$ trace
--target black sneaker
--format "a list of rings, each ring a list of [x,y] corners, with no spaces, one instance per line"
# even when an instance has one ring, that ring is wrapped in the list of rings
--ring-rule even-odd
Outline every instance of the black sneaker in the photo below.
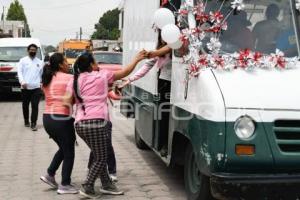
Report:
[[[30,127],[30,123],[29,122],[25,122],[24,125],[26,127]]]
[[[37,130],[36,124],[32,123],[31,126],[31,130],[33,131],[37,131],[38,129]]]
[[[87,198],[97,198],[98,196],[98,194],[97,196],[94,190],[94,186],[93,185],[83,184],[82,185],[82,186],[80,190],[79,189],[79,194],[84,197]]]
[[[106,185],[101,187],[100,190],[100,191],[102,194],[117,195],[123,195],[124,193],[124,191],[119,190],[116,185],[112,182],[110,182],[110,183]]]

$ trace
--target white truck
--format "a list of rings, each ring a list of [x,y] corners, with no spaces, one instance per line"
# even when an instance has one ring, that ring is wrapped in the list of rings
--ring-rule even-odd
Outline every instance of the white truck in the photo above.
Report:
[[[0,41],[0,94],[2,95],[17,94],[21,92],[21,90],[17,75],[17,64],[21,58],[27,56],[27,47],[31,44],[35,44],[38,46],[37,57],[42,60],[44,59],[44,55],[42,49],[41,43],[38,39],[30,38],[2,38]]]
[[[252,71],[240,68],[231,70],[224,70],[236,65],[236,60],[240,59],[240,66],[249,60],[243,56],[248,55],[246,48],[266,54],[277,59],[279,65],[291,64],[288,59],[299,56],[299,39],[300,13],[295,0],[251,0],[245,1],[245,11],[228,18],[228,34],[224,33],[220,37],[222,44],[220,56],[230,56],[236,59],[231,67],[225,63],[224,69],[208,68],[200,72],[200,76],[189,78],[189,65],[182,62],[183,55],[173,51],[170,111],[170,117],[166,121],[161,122],[157,89],[158,85],[157,69],[153,68],[145,77],[135,82],[123,90],[125,96],[121,103],[121,112],[129,116],[135,116],[135,138],[137,147],[143,149],[147,147],[152,149],[167,165],[174,163],[184,165],[184,176],[187,195],[187,200],[230,199],[299,199],[300,169],[300,61],[291,62],[293,66],[289,69],[264,69],[254,63]],[[152,30],[153,15],[162,2],[158,0],[125,0],[124,5],[124,27],[123,31],[124,65],[128,64],[134,55],[141,49],[153,50],[157,41],[157,34]],[[207,3],[208,8],[215,12],[223,1],[202,1]],[[227,11],[231,9],[231,1],[224,1],[223,10]],[[169,124],[168,132],[161,132],[160,124]],[[281,55],[276,55],[276,48],[285,54],[284,61],[280,63]],[[161,154],[162,147],[167,147],[167,153]],[[199,49],[203,56],[207,56],[205,49]],[[258,39],[251,39],[254,34]],[[268,62],[273,59],[266,57]],[[244,47],[246,43],[252,46]],[[167,140],[161,139],[167,136]]]

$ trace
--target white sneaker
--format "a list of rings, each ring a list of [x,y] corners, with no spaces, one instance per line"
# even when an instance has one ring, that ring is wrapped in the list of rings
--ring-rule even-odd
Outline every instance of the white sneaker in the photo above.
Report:
[[[109,174],[111,181],[116,182],[118,182],[118,179],[116,174]]]
[[[73,185],[69,185],[63,186],[64,185],[59,185],[57,192],[59,194],[77,194],[79,192],[78,189],[76,189]]]
[[[58,185],[56,181],[55,182],[55,178],[53,175],[53,177],[47,174],[45,176],[41,176],[40,179],[41,180],[45,183],[51,186],[53,189],[57,189],[58,187]]]

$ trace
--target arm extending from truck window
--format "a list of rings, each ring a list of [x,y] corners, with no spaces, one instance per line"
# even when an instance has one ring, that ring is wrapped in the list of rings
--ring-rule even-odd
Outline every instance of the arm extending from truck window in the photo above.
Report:
[[[132,76],[128,79],[130,82],[135,81],[143,77],[149,72],[159,59],[159,57],[164,56],[169,53],[171,53],[172,49],[168,46],[166,45],[161,48],[157,50],[148,52],[147,55],[148,58],[151,58],[143,65],[141,69],[140,69]]]
[[[114,80],[119,80],[129,75],[134,69],[138,63],[146,57],[146,52],[147,51],[143,50],[139,52],[130,64],[125,67],[121,70],[115,72],[114,75]]]
[[[132,82],[140,79],[146,75],[153,67],[157,61],[157,58],[152,58],[145,62],[145,63],[135,74],[128,78],[129,81]]]
[[[151,58],[163,56],[167,54],[172,52],[172,49],[167,45],[164,46],[157,50],[148,52],[148,58]]]

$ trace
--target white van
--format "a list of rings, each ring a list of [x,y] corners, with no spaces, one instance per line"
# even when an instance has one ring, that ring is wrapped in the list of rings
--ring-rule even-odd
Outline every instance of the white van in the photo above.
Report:
[[[38,39],[30,38],[2,38],[0,41],[0,94],[8,94],[17,93],[21,92],[20,86],[17,75],[17,64],[21,58],[27,56],[27,47],[31,44],[35,44],[38,46],[37,57],[42,60],[44,59],[44,55],[42,49],[41,43]]]
[[[167,165],[176,164],[184,165],[184,176],[187,195],[187,200],[230,199],[299,199],[300,166],[300,64],[297,60],[290,69],[260,69],[260,65],[254,66],[253,70],[235,69],[227,71],[208,68],[202,71],[198,77],[189,77],[188,71],[189,65],[182,62],[183,58],[178,52],[173,52],[172,63],[172,73],[170,105],[170,116],[167,120],[160,117],[161,113],[159,100],[158,87],[157,69],[153,68],[145,77],[135,82],[123,90],[125,97],[121,102],[121,112],[129,116],[135,116],[135,138],[137,147],[141,149],[148,148],[152,149]],[[251,0],[245,1],[245,8],[244,15],[234,15],[229,18],[228,29],[231,33],[221,35],[222,46],[220,55],[230,55],[246,48],[274,56],[276,48],[285,53],[286,60],[299,56],[299,44],[300,10],[296,10],[296,0]],[[124,65],[128,64],[135,54],[142,49],[153,50],[157,41],[157,34],[152,30],[153,14],[159,8],[162,1],[156,0],[126,0],[124,6],[124,28],[123,33]],[[222,3],[223,1],[205,1],[211,10],[218,10],[221,5],[214,6],[216,2]],[[256,43],[251,43],[250,36],[257,31],[259,39]],[[223,10],[230,11],[232,1],[224,1]],[[161,131],[164,124],[168,124],[168,131]],[[250,42],[253,46],[243,47]],[[167,153],[161,150],[167,146]],[[182,0],[169,0],[175,3]],[[238,24],[244,25],[239,29]]]

